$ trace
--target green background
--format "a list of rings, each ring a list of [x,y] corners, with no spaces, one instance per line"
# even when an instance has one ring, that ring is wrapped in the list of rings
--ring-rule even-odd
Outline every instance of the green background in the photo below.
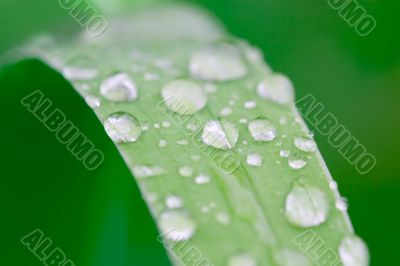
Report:
[[[0,78],[2,106],[0,110],[3,118],[1,131],[2,149],[1,205],[3,212],[1,221],[2,239],[2,265],[41,265],[40,261],[31,254],[18,240],[38,227],[78,265],[168,265],[162,246],[156,242],[157,232],[139,195],[135,184],[113,145],[102,132],[100,122],[93,127],[94,115],[78,96],[60,76],[36,61],[27,61],[13,68],[9,66],[1,71]],[[377,28],[368,37],[361,37],[323,0],[294,1],[290,0],[192,0],[207,9],[220,19],[231,33],[249,41],[263,50],[267,62],[277,71],[287,74],[295,82],[297,99],[311,93],[377,158],[377,167],[367,175],[361,175],[330,145],[325,137],[315,134],[318,144],[332,174],[338,182],[341,194],[349,199],[349,213],[357,234],[364,238],[370,248],[372,265],[398,265],[397,252],[400,238],[399,221],[400,178],[399,174],[400,98],[400,35],[398,17],[400,2],[393,0],[375,1],[358,1],[377,21]],[[1,0],[0,5],[0,55],[38,33],[47,32],[62,35],[75,33],[81,29],[71,16],[53,0]],[[107,155],[105,164],[94,172],[89,172],[58,143],[53,134],[20,105],[19,100],[33,89],[40,89],[59,106]],[[66,103],[74,102],[74,107]]]

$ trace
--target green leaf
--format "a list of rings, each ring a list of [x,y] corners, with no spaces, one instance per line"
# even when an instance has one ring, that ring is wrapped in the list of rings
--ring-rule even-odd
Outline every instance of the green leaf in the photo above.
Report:
[[[368,253],[362,241],[352,236],[353,229],[345,209],[335,207],[343,205],[335,184],[319,152],[314,145],[312,137],[295,106],[292,84],[284,75],[275,73],[265,63],[260,51],[246,42],[231,36],[211,17],[203,11],[187,6],[170,6],[139,10],[130,16],[109,19],[109,27],[101,36],[94,38],[84,33],[72,41],[62,42],[43,35],[23,49],[24,54],[37,56],[61,72],[88,102],[113,140],[133,175],[160,230],[160,240],[170,253],[172,262],[177,265],[307,265],[322,263],[340,264],[340,257],[345,265],[368,265]]]

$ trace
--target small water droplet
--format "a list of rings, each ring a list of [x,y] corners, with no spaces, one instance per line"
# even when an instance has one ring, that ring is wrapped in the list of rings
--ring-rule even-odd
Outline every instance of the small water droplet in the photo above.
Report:
[[[163,168],[159,166],[152,166],[138,165],[133,167],[133,172],[135,177],[142,178],[156,176],[163,175],[165,172],[164,168]]]
[[[193,114],[203,109],[207,102],[207,97],[202,87],[192,81],[186,80],[175,80],[163,87],[162,92],[162,96],[164,100],[167,107],[174,112],[184,115],[188,115]]]
[[[274,140],[277,135],[276,129],[270,121],[266,119],[259,118],[249,123],[248,128],[254,140],[259,141],[270,141]]]
[[[337,190],[338,189],[338,185],[336,181],[333,180],[329,182],[329,188],[332,190]]]
[[[230,222],[230,218],[228,214],[223,212],[220,212],[216,214],[215,217],[218,222],[223,225],[228,225]]]
[[[369,256],[368,249],[366,245],[362,239],[357,236],[352,235],[350,236],[345,236],[341,242],[339,248],[339,255],[341,259],[344,266],[365,266],[369,265]]]
[[[214,147],[218,149],[223,149],[225,150],[233,148],[236,144],[239,135],[238,130],[235,125],[229,122],[225,121],[218,121],[214,120],[208,122],[205,126],[202,135],[202,141],[207,145]]]
[[[294,144],[296,147],[298,149],[305,152],[315,152],[317,149],[316,143],[313,140],[305,138],[297,137],[295,138],[294,139]]]
[[[153,127],[154,125],[154,128],[158,129],[162,126],[158,123],[154,123]]]
[[[272,74],[260,82],[257,87],[257,91],[260,96],[265,99],[273,101],[281,104],[285,104],[290,103],[294,101],[294,91],[293,86],[290,80],[285,76],[281,74]]]
[[[171,126],[171,122],[167,121],[163,121],[162,124],[163,127],[165,128],[169,128]]]
[[[201,156],[197,155],[192,155],[190,156],[193,161],[199,161],[201,158]]]
[[[181,198],[175,195],[168,195],[166,198],[166,204],[169,209],[173,209],[180,208],[183,206],[183,202],[182,202]]]
[[[186,177],[191,177],[193,175],[193,171],[192,167],[188,166],[183,166],[179,168],[179,172],[181,176]]]
[[[162,139],[162,140],[159,141],[159,147],[165,147],[169,144],[168,143],[167,141]]]
[[[220,115],[223,116],[228,116],[232,114],[232,109],[229,107],[225,107],[220,111]]]
[[[343,212],[347,211],[348,207],[348,203],[346,198],[340,198],[336,200],[335,205],[338,210]]]
[[[101,105],[101,101],[98,97],[90,95],[86,95],[88,96],[85,96],[85,100],[88,105],[92,108],[94,109],[100,107]]]
[[[319,188],[313,187],[307,185],[295,184],[293,188],[286,198],[285,213],[286,217],[290,223],[297,226],[304,227],[310,227],[317,226],[321,224],[326,221],[328,215],[329,209],[329,205],[325,194]]]
[[[198,175],[195,179],[195,183],[198,184],[205,184],[209,183],[211,179],[210,176],[203,174]]]
[[[188,145],[189,142],[187,141],[189,140],[184,139],[176,141],[177,144],[182,145]]]
[[[100,93],[107,99],[114,102],[118,102],[131,101],[137,99],[138,95],[137,88],[133,80],[129,76],[128,74],[124,73],[119,73],[110,77],[104,81],[101,85],[100,89]]]
[[[284,149],[280,151],[280,155],[281,157],[286,158],[289,156],[290,152],[288,150],[284,150]]]
[[[279,123],[280,125],[284,125],[287,124],[287,118],[285,117],[280,117],[279,119]]]
[[[262,156],[256,153],[252,153],[247,156],[247,164],[252,166],[256,166],[258,167],[262,165],[263,161],[262,157],[260,157]]]
[[[160,215],[159,225],[163,235],[165,238],[175,241],[182,241],[190,239],[193,235],[195,231],[196,226],[193,220],[185,213],[177,211],[166,211]]]
[[[105,120],[104,124],[105,130],[108,135],[113,141],[118,143],[133,142],[137,141],[141,133],[141,127],[137,119],[131,115],[127,113],[123,112],[117,112],[112,114]]]
[[[192,75],[200,79],[210,81],[218,81],[220,82],[237,79],[244,77],[247,73],[247,68],[235,47],[225,44],[219,44],[207,47],[198,51],[192,56],[189,67]]]
[[[244,107],[247,109],[252,109],[256,107],[256,102],[254,101],[248,101],[244,103]]]
[[[256,266],[257,264],[255,260],[250,254],[242,253],[243,254],[238,254],[231,257],[228,264],[230,266]]]
[[[307,161],[304,158],[304,157],[296,153],[294,153],[289,155],[288,162],[289,167],[295,170],[297,170],[301,169],[307,165]]]
[[[246,124],[248,123],[248,120],[244,118],[240,118],[239,121],[239,123]]]

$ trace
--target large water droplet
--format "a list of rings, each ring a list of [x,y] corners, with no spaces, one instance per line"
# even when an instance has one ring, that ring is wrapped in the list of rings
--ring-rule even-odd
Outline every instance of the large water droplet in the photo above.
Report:
[[[197,112],[201,110],[206,105],[207,101],[207,97],[202,87],[192,81],[186,80],[176,80],[163,87],[162,92],[162,96],[164,100],[167,107],[171,110],[177,113],[184,115],[189,115]]]
[[[200,79],[210,81],[218,81],[220,82],[237,79],[244,77],[247,73],[247,68],[236,48],[230,45],[224,44],[215,44],[217,45],[210,46],[196,52],[191,59],[189,67],[192,75]]]
[[[298,149],[305,152],[315,152],[317,148],[316,144],[313,140],[305,138],[297,137],[295,138],[294,139],[294,144],[296,147]]]
[[[138,96],[137,88],[133,80],[125,73],[119,73],[110,77],[104,81],[101,85],[100,89],[100,93],[106,98],[111,101],[118,102],[130,101],[135,100]]]
[[[161,214],[160,219],[159,225],[163,235],[168,239],[175,241],[180,241],[187,240],[195,233],[196,226],[192,219],[190,219],[187,214],[182,212],[176,211],[167,211]]]
[[[218,121],[215,120],[207,122],[205,126],[202,135],[202,139],[203,143],[216,148],[225,150],[230,149],[234,147],[238,139],[239,134],[237,129],[235,125],[229,122],[225,121]]]
[[[105,130],[108,135],[113,141],[118,143],[133,142],[137,141],[141,133],[141,127],[137,119],[131,115],[125,112],[117,112],[112,114],[105,120],[104,124]]]
[[[242,254],[238,254],[231,257],[228,264],[230,266],[256,266],[257,264],[254,258],[249,254],[244,253]]]
[[[254,140],[259,141],[272,141],[277,135],[276,129],[272,123],[268,120],[267,119],[259,118],[249,123],[248,128]]]
[[[279,263],[279,265],[286,266],[311,266],[313,265],[306,255],[303,253],[299,251],[292,249],[291,249],[286,248],[279,251],[276,256]]]
[[[304,227],[311,227],[319,225],[326,221],[328,215],[329,209],[329,205],[326,196],[320,189],[306,185],[296,184],[288,195],[286,199],[285,212],[286,217],[289,222],[297,226]]]
[[[294,101],[294,91],[293,86],[291,82],[285,75],[279,74],[272,74],[260,82],[257,87],[257,91],[260,96],[265,99],[270,100],[282,104],[286,104]]]
[[[362,239],[357,236],[351,235],[353,236],[346,236],[341,242],[339,249],[339,254],[341,259],[344,266],[365,266],[369,265],[369,256],[368,249],[366,245]]]

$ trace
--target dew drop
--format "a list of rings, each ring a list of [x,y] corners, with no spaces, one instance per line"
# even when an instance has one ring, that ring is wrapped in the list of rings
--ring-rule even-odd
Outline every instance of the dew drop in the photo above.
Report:
[[[132,142],[136,142],[141,134],[141,127],[137,119],[131,115],[127,113],[123,112],[117,112],[112,114],[105,120],[104,124],[105,130],[108,135],[114,142],[121,143]]]
[[[138,94],[137,89],[135,84],[133,80],[125,73],[120,73],[112,76],[105,80],[101,85],[100,89],[100,93],[107,99],[111,101],[116,102],[132,101],[138,98]]]
[[[202,87],[192,81],[186,80],[175,80],[163,87],[163,88],[161,93],[166,106],[171,110],[176,113],[184,115],[188,115],[193,114],[203,109],[207,102],[207,97]]]
[[[340,244],[339,249],[339,255],[344,266],[365,266],[369,265],[369,258],[368,249],[366,245],[362,239],[357,236],[352,235],[344,237]]]
[[[307,162],[303,157],[296,153],[294,153],[289,155],[288,162],[289,167],[295,170],[297,170],[301,169],[306,166]]]
[[[253,121],[249,123],[248,128],[254,140],[259,141],[270,141],[274,140],[277,135],[276,129],[273,125],[269,120],[260,118]]]
[[[69,67],[65,67],[62,69],[62,73],[65,78],[71,80],[91,80],[97,77],[98,75],[98,70],[96,69],[91,68],[73,67],[67,66]]]
[[[338,200],[337,198],[335,205],[338,210],[343,212],[347,211],[348,207],[348,203],[346,198],[339,198]]]
[[[249,254],[244,253],[242,254],[238,254],[231,257],[228,264],[230,266],[256,266],[257,264],[254,258]]]
[[[205,184],[209,183],[211,179],[210,176],[203,174],[198,175],[195,179],[195,183],[198,184]]]
[[[280,155],[281,157],[286,158],[289,156],[290,152],[288,150],[284,150],[284,149],[280,151]]]
[[[192,167],[188,166],[183,166],[179,168],[179,172],[181,176],[186,177],[191,177],[193,175],[193,171]]]
[[[317,226],[321,224],[326,221],[328,215],[329,209],[329,205],[325,194],[318,188],[305,185],[296,184],[288,195],[286,199],[285,212],[286,217],[290,223],[297,226],[304,227],[310,227]]]
[[[272,74],[260,82],[257,86],[257,91],[260,96],[265,99],[270,100],[282,104],[286,104],[294,101],[294,91],[293,86],[291,82],[285,75],[281,74]]]
[[[225,121],[218,121],[214,120],[208,122],[205,126],[202,135],[202,141],[207,145],[214,147],[218,149],[223,149],[225,150],[233,148],[236,144],[239,135],[238,130],[235,125],[229,122]]]
[[[244,107],[247,109],[252,109],[256,107],[256,102],[254,101],[248,101],[244,103]]]
[[[315,152],[317,149],[316,143],[313,140],[305,138],[297,137],[295,138],[294,139],[294,144],[296,147],[298,149],[305,152]]]
[[[164,168],[163,168],[159,166],[152,166],[138,165],[133,167],[133,172],[135,177],[142,178],[148,177],[155,176],[163,175],[165,172]]]
[[[232,114],[232,109],[229,107],[225,107],[220,111],[220,115],[223,116],[228,116]]]
[[[198,51],[192,56],[189,67],[191,74],[197,78],[208,81],[216,81],[220,82],[242,78],[247,74],[247,68],[236,48],[230,45],[224,44],[216,44],[218,45],[209,46]]]
[[[188,140],[184,139],[176,141],[177,144],[182,145],[188,145],[189,144]]]
[[[220,212],[216,214],[215,217],[218,222],[219,223],[223,225],[228,225],[230,222],[230,218],[228,214],[223,212]]]
[[[262,165],[263,161],[263,159],[260,154],[254,153],[252,153],[247,156],[247,164],[249,165],[258,167]]]
[[[182,241],[190,239],[193,235],[195,231],[196,227],[194,221],[190,218],[185,213],[177,211],[166,211],[160,215],[160,223],[159,221],[160,229],[164,237],[170,240],[177,241]]]
[[[86,97],[84,98],[86,102],[91,108],[96,109],[94,108],[99,108],[101,105],[101,101],[98,97],[90,95],[86,95],[88,96],[84,96]]]
[[[159,141],[159,145],[157,146],[161,147],[165,147],[169,144],[168,143],[167,141],[162,139],[162,140]]]
[[[171,122],[167,121],[163,121],[162,124],[163,127],[165,128],[169,128],[171,126]]]
[[[169,209],[173,209],[180,208],[183,206],[183,202],[182,202],[181,198],[175,195],[168,195],[166,198],[166,204]]]

